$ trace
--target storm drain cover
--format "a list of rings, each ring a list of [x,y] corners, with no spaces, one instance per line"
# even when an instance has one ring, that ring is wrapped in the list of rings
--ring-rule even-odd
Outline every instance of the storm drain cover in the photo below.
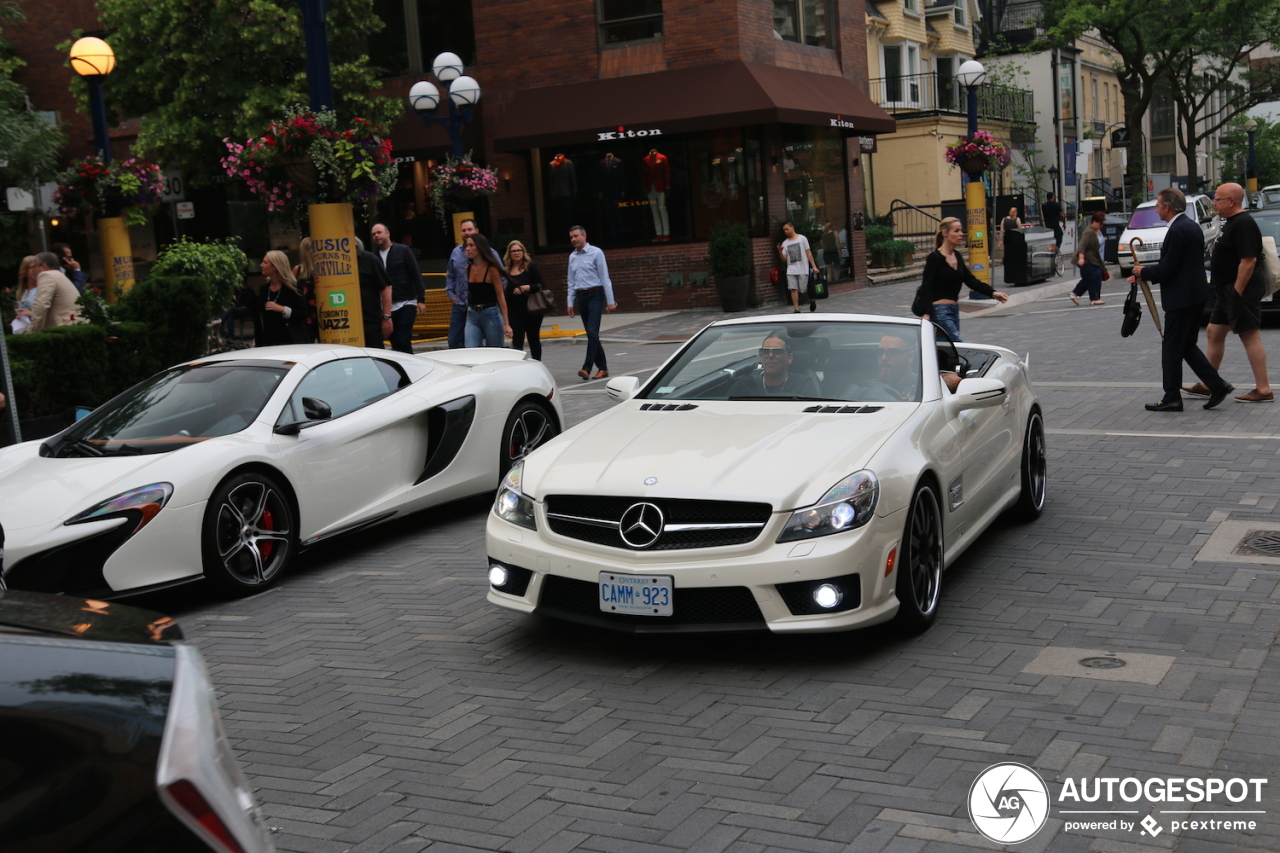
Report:
[[[1234,551],[1239,554],[1258,554],[1273,557],[1280,557],[1280,531],[1250,531],[1245,536]]]
[[[1117,669],[1125,666],[1126,662],[1120,658],[1114,657],[1086,657],[1079,660],[1080,665],[1092,669]]]

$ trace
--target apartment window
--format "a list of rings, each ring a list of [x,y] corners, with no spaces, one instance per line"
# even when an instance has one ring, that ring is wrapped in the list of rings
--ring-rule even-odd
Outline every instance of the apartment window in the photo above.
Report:
[[[382,78],[428,73],[435,56],[446,50],[458,54],[466,65],[475,65],[475,44],[471,0],[373,0],[372,13],[384,22],[384,28],[368,40],[368,53]]]
[[[947,56],[935,56],[937,91],[937,109],[956,111],[962,109],[960,86],[955,77],[957,70],[957,61],[955,57]]]
[[[1110,123],[1112,120],[1111,102],[1110,95],[1110,86],[1104,83],[1103,86],[1104,111],[1103,115],[1106,122]]]
[[[954,18],[956,26],[962,28],[967,27],[967,0],[956,0],[954,8]]]
[[[882,66],[884,70],[884,88],[886,101],[895,105],[917,106],[920,100],[920,78],[918,71],[920,64],[919,46],[911,43],[900,45],[883,45]]]
[[[1098,106],[1098,81],[1096,76],[1091,76],[1091,118],[1096,121],[1099,117]]]
[[[830,10],[830,0],[773,0],[774,34],[776,39],[795,42],[817,47],[832,48],[833,42],[830,24],[832,18]]]
[[[1155,94],[1151,103],[1151,137],[1170,137],[1174,136],[1175,121],[1174,116],[1174,105],[1170,93],[1166,87],[1160,87]]]
[[[919,15],[920,13],[920,0],[904,0],[904,10],[912,14]]]
[[[663,33],[663,13],[662,0],[599,0],[599,18],[602,45],[622,44],[661,38]]]

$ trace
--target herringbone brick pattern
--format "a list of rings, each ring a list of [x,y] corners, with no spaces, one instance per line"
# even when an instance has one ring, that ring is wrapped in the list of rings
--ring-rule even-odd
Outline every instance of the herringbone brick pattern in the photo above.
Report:
[[[1221,519],[1273,519],[1280,494],[1280,408],[1227,403],[1212,413],[1191,405],[1183,415],[1149,414],[1140,405],[1159,394],[1158,339],[1146,320],[1135,338],[1120,339],[1118,309],[1064,309],[1057,299],[962,323],[965,336],[1030,351],[1050,430],[1051,494],[1043,519],[1023,527],[1001,522],[948,573],[939,623],[922,637],[902,638],[885,629],[816,637],[618,636],[521,617],[485,603],[483,499],[433,510],[337,543],[304,559],[278,589],[240,602],[211,602],[192,590],[150,603],[175,611],[211,666],[227,729],[283,851],[345,851],[735,851],[942,851],[997,848],[974,830],[965,805],[974,776],[993,763],[1013,760],[1036,768],[1054,791],[1064,777],[1276,777],[1280,766],[1277,566],[1198,562],[1194,556]],[[1031,851],[1280,850],[1280,804],[1271,785],[1253,832],[1068,832],[1056,810],[1044,830],[1017,849]],[[1158,686],[1023,672],[1029,662],[1049,646],[1171,656],[1174,664]],[[913,285],[840,296],[847,309],[904,313]],[[579,352],[549,345],[548,360],[568,384]],[[574,395],[576,420],[608,405],[602,395]],[[1228,377],[1242,385],[1244,352],[1228,341]],[[1280,334],[1266,329],[1263,341],[1280,354]]]

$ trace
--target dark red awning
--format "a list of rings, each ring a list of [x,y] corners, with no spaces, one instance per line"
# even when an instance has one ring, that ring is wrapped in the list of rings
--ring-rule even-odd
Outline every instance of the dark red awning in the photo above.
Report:
[[[850,135],[892,133],[896,122],[852,81],[844,77],[743,62],[732,62],[518,91],[497,124],[494,142],[496,150],[505,152],[596,141],[621,128],[636,134],[657,129],[663,135],[757,124],[784,123],[838,128]]]

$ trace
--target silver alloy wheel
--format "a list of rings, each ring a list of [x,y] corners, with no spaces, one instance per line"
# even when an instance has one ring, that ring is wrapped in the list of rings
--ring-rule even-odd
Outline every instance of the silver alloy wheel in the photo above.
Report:
[[[1025,468],[1023,473],[1028,490],[1030,503],[1037,512],[1044,507],[1047,490],[1047,456],[1042,421],[1038,412],[1032,412],[1028,429]]]
[[[213,531],[214,543],[218,562],[230,580],[242,586],[263,586],[274,580],[288,561],[292,547],[292,515],[288,503],[272,483],[258,477],[248,477],[230,488],[218,501]]]
[[[550,415],[541,406],[526,402],[514,409],[509,417],[503,434],[502,463],[500,474],[504,475],[511,465],[522,459],[538,447],[557,435],[559,431]]]

